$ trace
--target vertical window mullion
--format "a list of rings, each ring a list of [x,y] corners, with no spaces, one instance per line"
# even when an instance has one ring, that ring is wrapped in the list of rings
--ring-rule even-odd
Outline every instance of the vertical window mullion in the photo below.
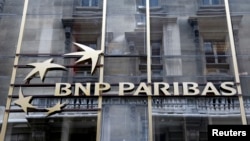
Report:
[[[245,109],[244,104],[242,93],[242,91],[240,83],[239,70],[236,56],[236,52],[234,38],[232,23],[230,11],[229,4],[228,0],[224,0],[225,9],[227,22],[228,33],[230,44],[231,52],[232,56],[232,60],[234,73],[235,80],[238,96],[239,103],[240,105],[240,109],[241,115],[242,125],[247,125],[247,121]]]
[[[153,83],[152,82],[151,77],[152,77],[152,73],[151,62],[152,64],[151,57],[151,48],[150,27],[150,0],[146,0],[146,39],[147,55],[147,83],[149,84]],[[148,96],[148,127],[148,141],[153,141],[153,134],[152,127],[153,129],[152,122],[152,97],[150,96]],[[149,85],[149,90],[152,91],[152,89],[151,85]]]

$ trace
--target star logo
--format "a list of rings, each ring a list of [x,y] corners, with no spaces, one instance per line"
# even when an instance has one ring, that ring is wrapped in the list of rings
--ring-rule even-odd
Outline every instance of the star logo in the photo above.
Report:
[[[100,54],[104,52],[101,50],[95,50],[90,47],[87,46],[82,44],[77,43],[73,43],[77,46],[83,50],[85,51],[76,52],[65,54],[63,55],[70,56],[83,56],[74,63],[78,63],[84,61],[88,59],[91,59],[92,63],[91,73],[92,75],[94,71],[97,64],[98,59]]]
[[[47,116],[55,112],[60,111],[61,111],[61,109],[64,105],[65,107],[65,103],[61,104],[59,101],[57,104],[52,107],[48,108],[45,109],[48,110],[47,115]]]
[[[43,61],[45,62],[37,63],[31,63],[27,65],[35,67],[25,78],[24,81],[28,81],[27,80],[32,78],[35,74],[39,73],[40,74],[40,78],[43,82],[44,80],[44,78],[46,74],[49,69],[67,69],[64,66],[53,63],[50,63],[54,60],[52,58],[50,59]]]
[[[15,101],[13,102],[16,104],[20,106],[27,115],[28,110],[27,112],[28,108],[38,109],[36,108],[38,107],[36,107],[31,104],[30,103],[30,102],[32,98],[32,96],[24,97],[22,91],[20,87],[19,92],[19,98]],[[47,116],[48,116],[54,113],[62,110],[62,108],[67,104],[65,103],[61,104],[59,101],[57,104],[52,107],[48,108],[44,108],[49,112],[47,112]]]
[[[36,107],[30,104],[31,98],[32,100],[32,96],[24,97],[22,91],[20,87],[19,92],[19,99],[13,102],[16,104],[20,106],[21,106],[21,107],[26,114],[27,114],[27,109],[30,108],[36,108]]]
[[[35,63],[30,63],[26,65],[35,67],[28,73],[28,74],[24,79],[25,83],[28,84],[29,84],[29,82],[35,75],[39,74],[41,80],[44,81],[47,71],[54,69],[61,69],[66,70],[66,67],[58,64],[52,63],[53,59],[53,58],[41,62]],[[92,75],[96,67],[99,57],[99,55],[103,53],[103,50],[95,50],[85,45],[77,43],[72,43],[84,51],[81,51],[64,54],[66,56],[80,56],[80,59],[79,59],[75,62],[76,64],[86,60],[90,59],[92,64],[91,71],[91,73]],[[37,107],[32,105],[30,102],[32,98],[32,96],[24,97],[22,91],[20,87],[19,93],[19,97],[14,103],[20,106],[27,115],[27,113],[28,108],[38,109],[37,108]],[[45,108],[43,109],[47,111],[47,116],[48,116],[57,112],[63,111],[62,110],[62,108],[67,104],[65,103],[57,102],[54,106]]]

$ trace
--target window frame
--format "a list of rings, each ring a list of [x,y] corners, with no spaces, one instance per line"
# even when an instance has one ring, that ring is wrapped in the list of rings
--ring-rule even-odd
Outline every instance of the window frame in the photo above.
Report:
[[[226,48],[226,44],[225,41],[221,40],[204,40],[203,45],[204,54],[205,58],[206,74],[208,75],[215,74],[213,73],[218,74],[225,73],[226,75],[229,71],[231,69],[227,66],[229,66],[229,64],[227,61],[227,57],[226,55],[227,51],[225,48],[222,54],[219,50],[219,46],[222,45]],[[207,44],[211,46],[208,48]],[[211,61],[212,59],[212,63]]]

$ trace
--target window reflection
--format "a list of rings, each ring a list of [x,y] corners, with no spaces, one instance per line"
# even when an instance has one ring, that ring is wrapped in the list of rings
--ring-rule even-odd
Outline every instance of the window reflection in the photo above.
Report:
[[[239,109],[239,102],[237,97],[212,97],[190,98],[170,97],[166,98],[162,97],[157,97],[159,98],[154,97],[152,102],[153,128],[154,141],[166,141],[164,140],[173,141],[181,141],[185,140],[192,141],[207,141],[207,126],[213,124],[219,124],[223,125],[230,124],[241,124],[239,118],[234,114],[240,114]]]
[[[154,7],[159,5],[158,1],[160,0],[149,0],[150,2],[150,7]],[[146,0],[139,0],[140,7],[141,6],[146,6]]]
[[[94,6],[98,6],[98,1],[100,0],[81,0],[81,2],[82,6],[93,7]]]
[[[226,42],[220,41],[205,41],[204,43],[204,47],[206,59],[207,73],[207,74],[216,73],[227,73],[229,70],[229,64],[227,63],[227,59],[226,54],[228,50],[228,48],[225,43]]]
[[[10,131],[12,130],[11,134],[8,134],[6,138],[7,139],[11,137],[11,141],[66,141],[73,141],[77,140],[82,139],[90,141],[96,141],[97,116],[87,117],[69,117],[63,116],[65,117],[59,117],[47,118],[47,119],[35,117],[36,118],[31,117],[27,118],[30,124],[22,123],[9,124],[8,130]]]
[[[225,11],[223,5],[223,0],[211,0],[189,1],[183,5],[178,1],[150,0],[150,28],[150,41],[152,81],[156,82],[187,81],[193,81],[203,84],[207,82],[220,83],[226,80],[233,80],[232,72],[233,66],[229,67],[230,61],[230,51],[228,47],[227,26],[225,20]],[[107,0],[107,20],[105,44],[105,64],[101,64],[97,67],[105,67],[105,81],[117,86],[118,82],[130,82],[136,84],[140,82],[147,82],[147,69],[146,20],[145,10],[146,0]],[[63,25],[62,29],[60,16],[54,15],[41,15],[31,12],[45,9],[35,7],[31,7],[28,16],[23,45],[32,47],[33,52],[38,52],[33,45],[40,44],[39,51],[45,49],[49,53],[42,57],[61,57],[65,53],[80,51],[71,42],[81,43],[95,49],[100,49],[102,26],[102,9],[100,5],[103,0],[75,0],[70,7],[63,8],[53,7],[55,13],[61,13],[62,8],[67,16],[62,19]],[[160,141],[164,140],[175,141],[183,140],[206,141],[206,124],[240,124],[239,102],[235,97],[189,98],[172,97],[162,98],[156,97],[152,101],[154,141]],[[61,113],[48,117],[41,116],[42,110],[57,103],[59,99],[47,98],[39,98],[39,94],[38,98],[34,97],[33,104],[39,108],[37,112],[29,111],[29,115],[22,117],[25,122],[17,120],[18,123],[9,123],[8,137],[15,141],[43,141],[47,140],[60,141],[66,141],[85,140],[94,141],[96,137],[98,98],[89,97],[79,98],[67,97],[60,102],[68,102]],[[148,128],[148,107],[147,98],[126,98],[104,97],[103,101],[101,130],[102,141],[126,141],[130,140],[147,141],[149,133]],[[93,83],[98,82],[98,72],[92,75],[90,71],[92,62],[86,61],[78,64],[74,64],[78,58],[61,58],[61,64],[66,64],[69,69],[54,82],[60,82],[62,77],[67,79],[62,81],[68,83]],[[237,28],[248,25],[245,23],[239,26],[242,17],[233,15],[234,33],[237,34]],[[43,28],[54,38],[48,36],[46,41],[42,41],[38,35],[43,34]],[[5,22],[4,15],[1,19],[4,29],[9,29],[14,27],[7,24],[13,20]],[[28,61],[41,59],[34,57],[38,54],[32,54],[32,57],[26,57]],[[54,1],[53,5],[71,5]],[[4,40],[2,44],[8,48],[12,48]],[[112,94],[117,94],[118,90],[112,87]],[[196,12],[198,1],[202,6]],[[248,100],[245,106],[249,108],[249,99],[243,98]],[[52,56],[50,49],[57,53]],[[188,24],[188,20],[192,22],[192,27]],[[48,48],[42,42],[50,44]],[[16,76],[20,79],[24,74]],[[44,88],[41,93],[48,92]],[[2,30],[3,36],[7,30]],[[56,78],[52,73],[50,78]],[[226,73],[230,78],[224,77]],[[70,15],[67,11],[73,11]],[[24,49],[24,53],[30,52]],[[34,94],[31,90],[29,94]],[[13,111],[18,110],[13,107]],[[60,55],[57,51],[61,51]],[[165,5],[160,5],[165,2]]]
[[[147,100],[144,98],[128,98],[122,97],[124,98],[105,98],[103,102],[102,119],[102,136],[101,140],[104,141],[147,141],[148,139],[148,123]]]
[[[205,5],[216,5],[223,4],[223,0],[202,0],[202,4]]]

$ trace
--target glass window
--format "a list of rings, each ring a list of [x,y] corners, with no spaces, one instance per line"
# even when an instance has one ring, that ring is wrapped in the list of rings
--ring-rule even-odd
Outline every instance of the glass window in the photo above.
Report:
[[[136,15],[137,24],[136,22],[137,26],[145,26],[146,20],[146,15],[144,14],[140,14]]]
[[[102,130],[101,141],[146,141],[148,140],[147,136],[148,132],[147,101],[145,98],[126,98],[122,97],[124,98],[104,98],[103,102],[102,117]]]
[[[88,7],[94,6],[98,6],[98,0],[82,0],[82,6],[90,6]]]
[[[236,112],[236,109],[239,108],[238,105],[237,98],[233,97],[207,97],[197,98],[199,97],[191,98],[187,98],[183,99],[179,97],[177,98],[170,97],[166,98],[161,97],[159,98],[154,97],[152,102],[153,126],[154,127],[153,132],[154,141],[179,141],[183,140],[194,141],[207,141],[207,125],[219,124],[223,125],[230,124],[240,124],[240,121],[238,117],[231,116],[233,112],[228,111],[232,111]],[[190,105],[196,105],[195,108]],[[220,114],[220,116],[217,115]]]
[[[220,4],[220,0],[212,0],[212,4]]]
[[[207,70],[208,74],[210,72],[215,72],[219,73],[226,72],[230,69],[229,68],[227,64],[227,59],[226,54],[227,48],[225,44],[225,42],[221,41],[208,41],[204,42],[204,49],[206,57],[206,62]]]
[[[145,70],[146,64],[146,29],[145,21],[146,19],[145,10],[139,10],[134,7],[140,5],[141,0],[130,0],[128,3],[127,0],[115,0],[117,6],[113,6],[115,1],[107,1],[107,19],[106,23],[107,23],[105,43],[105,54],[106,52],[105,61],[104,69],[105,71],[104,81],[114,84],[118,84],[120,82],[130,82],[137,83],[141,78],[145,78],[145,72],[141,73],[141,70]],[[119,87],[114,86],[112,90],[114,90]],[[140,63],[141,65],[137,65]]]
[[[203,3],[201,4],[208,5],[209,5],[209,1],[211,0],[203,0]]]
[[[158,6],[158,0],[150,0],[150,7],[153,7]],[[140,4],[143,6],[146,6],[146,0],[140,0]]]
[[[209,63],[226,63],[226,59],[225,54],[226,54],[225,52],[227,49],[224,42],[205,42],[204,44],[204,48],[206,56],[206,62]]]
[[[206,42],[205,41],[204,46],[206,57],[206,63],[215,63],[215,58],[213,48],[211,42]]]
[[[216,5],[223,4],[223,1],[221,0],[202,0],[202,4],[205,5]]]
[[[163,41],[159,40],[161,41],[151,41],[151,47],[152,59],[151,57],[152,65],[152,72],[154,77],[160,76],[163,70],[163,67],[161,55],[162,52],[161,47],[162,46],[161,43]],[[159,81],[161,81],[162,78],[160,77],[161,78],[160,80],[156,78],[155,79]]]

